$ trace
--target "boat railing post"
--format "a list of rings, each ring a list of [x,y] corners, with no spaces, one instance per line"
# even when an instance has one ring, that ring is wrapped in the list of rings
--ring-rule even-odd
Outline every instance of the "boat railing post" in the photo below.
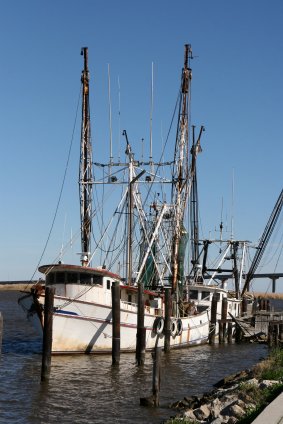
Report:
[[[164,289],[165,295],[165,311],[164,330],[164,336],[165,334],[164,341],[164,350],[166,353],[170,351],[170,344],[171,330],[170,326],[171,308],[171,288],[167,287]]]
[[[138,306],[137,325],[137,329],[136,352],[136,361],[138,366],[143,365],[145,361],[146,336],[146,330],[144,324],[144,308],[145,304],[144,297],[144,287],[143,283],[139,282],[138,285]]]
[[[55,288],[46,286],[45,289],[44,315],[43,336],[42,358],[41,379],[42,382],[48,380],[50,375],[51,365],[52,342],[53,322],[54,298]]]
[[[120,359],[120,284],[118,281],[114,281],[111,288],[112,296],[112,365],[119,365]]]

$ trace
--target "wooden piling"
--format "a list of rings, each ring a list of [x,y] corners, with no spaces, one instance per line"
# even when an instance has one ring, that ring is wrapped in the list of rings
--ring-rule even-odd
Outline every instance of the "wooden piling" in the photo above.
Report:
[[[266,310],[266,299],[262,299],[262,309],[265,310]]]
[[[148,396],[150,397],[140,398],[140,404],[141,406],[152,407],[158,407],[159,405],[159,394],[160,390],[161,372],[161,347],[158,347],[158,345],[156,342],[155,348],[152,354],[153,361],[152,382],[152,395]]]
[[[112,283],[111,291],[112,297],[112,365],[119,365],[120,359],[120,286],[119,282],[116,281]]]
[[[224,329],[224,325],[222,321],[223,320],[219,320],[218,324],[219,328],[219,344],[220,344],[224,343],[224,339],[223,336],[224,332],[223,327]]]
[[[281,321],[280,320],[279,327],[279,342],[281,345],[282,347],[283,341],[283,322]]]
[[[211,316],[210,321],[209,340],[209,344],[215,344],[216,325],[217,315],[217,303],[218,303],[216,294],[213,294],[211,306]]]
[[[143,283],[139,283],[138,286],[138,308],[137,325],[137,329],[136,352],[136,361],[138,366],[143,365],[145,361],[146,336],[146,330],[144,326],[144,309],[145,305],[144,298],[144,288]]]
[[[252,305],[252,314],[256,314],[256,313],[258,309],[258,302],[257,298],[254,298]]]
[[[241,327],[236,322],[235,331],[235,341],[238,343],[240,343],[242,340],[243,335]]]
[[[53,323],[53,319],[54,299],[55,288],[46,286],[45,289],[44,317],[43,334],[42,360],[41,377],[41,382],[48,380],[49,378],[51,367],[52,340]]]
[[[241,316],[246,316],[247,312],[247,300],[244,296],[242,299],[241,306]]]
[[[222,299],[221,317],[221,318],[223,322],[222,332],[223,332],[222,336],[223,342],[225,342],[226,334],[226,323],[227,317],[228,305],[228,301],[226,297]],[[220,333],[220,326],[219,328],[219,335]]]
[[[166,353],[170,351],[170,347],[171,327],[170,319],[171,315],[171,289],[169,288],[165,288],[165,311],[164,330],[164,336],[165,334],[164,341],[164,350]]]
[[[156,346],[155,348],[153,360],[153,377],[152,388],[153,400],[154,406],[159,406],[159,401],[160,383],[161,363],[161,348],[160,348]]]
[[[274,323],[274,328],[273,332],[274,342],[275,347],[278,347],[279,343],[279,323]]]
[[[273,341],[273,323],[271,322],[269,322],[268,329],[268,334],[267,341],[269,346],[272,347],[274,342]]]
[[[228,322],[228,332],[227,330],[228,343],[232,343],[232,331],[233,327],[232,326],[232,322]]]

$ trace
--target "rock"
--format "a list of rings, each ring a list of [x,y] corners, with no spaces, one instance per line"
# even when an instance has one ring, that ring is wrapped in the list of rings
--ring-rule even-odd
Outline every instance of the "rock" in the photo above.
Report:
[[[253,385],[257,387],[259,386],[259,381],[255,378],[251,378],[253,379],[246,380],[245,384],[246,383],[248,385]]]
[[[212,421],[211,420],[210,424],[223,424],[225,422],[222,416],[220,414],[220,416],[216,418]]]
[[[230,417],[227,422],[227,424],[234,424],[238,422],[238,419],[235,417]]]
[[[238,394],[236,393],[233,393],[229,394],[225,394],[222,398],[221,396],[221,401],[224,406],[222,407],[224,407],[233,403],[238,399]]]
[[[229,417],[234,417],[238,418],[242,417],[245,413],[244,409],[235,403],[236,404],[231,404],[225,407],[221,412],[222,415],[231,418]]]
[[[140,405],[143,406],[150,407],[154,407],[158,406],[158,402],[156,398],[152,395],[153,396],[150,396],[146,398],[140,398]]]
[[[202,421],[206,419],[210,416],[210,412],[211,413],[209,408],[208,405],[204,404],[205,405],[202,405],[198,408],[193,411],[195,416],[197,419]]]
[[[235,384],[237,381],[237,383],[244,379],[246,379],[250,374],[250,370],[244,370],[240,372],[235,374],[230,375],[225,377],[215,384],[214,383],[214,387],[226,387]]]
[[[199,407],[201,404],[201,398],[198,396],[191,396],[189,397],[184,397],[184,401],[188,403],[187,404],[191,409],[195,409]]]
[[[234,403],[234,405],[236,405],[243,409],[244,411],[246,407],[246,406],[245,402],[243,400],[239,399],[237,399]]]
[[[253,398],[246,393],[244,392],[240,392],[238,396],[239,400],[241,400],[246,404],[252,404],[253,402]]]
[[[259,385],[260,388],[262,389],[273,386],[273,385],[278,384],[278,381],[274,380],[263,380]]]
[[[216,418],[220,416],[220,412],[223,407],[221,401],[217,398],[211,402],[211,414],[212,418]]]
[[[196,417],[192,409],[189,409],[184,412],[184,417],[185,417],[190,420],[195,421],[196,419]]]

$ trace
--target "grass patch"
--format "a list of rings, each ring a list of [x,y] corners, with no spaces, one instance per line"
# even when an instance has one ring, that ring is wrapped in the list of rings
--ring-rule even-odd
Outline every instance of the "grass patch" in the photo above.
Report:
[[[238,424],[248,424],[252,423],[255,419],[265,408],[267,406],[283,391],[283,383],[279,383],[271,387],[261,390],[257,387],[253,394],[249,393],[252,397],[255,392],[257,398],[253,398],[256,404],[255,408],[247,412],[245,416],[238,421]]]
[[[283,350],[279,348],[274,348],[270,353],[269,357],[265,360],[261,362],[254,367],[254,374],[256,378],[263,380],[275,380],[283,382]]]

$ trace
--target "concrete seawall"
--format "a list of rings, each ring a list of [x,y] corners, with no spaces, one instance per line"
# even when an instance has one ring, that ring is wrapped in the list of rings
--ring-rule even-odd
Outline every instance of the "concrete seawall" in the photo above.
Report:
[[[283,393],[281,393],[278,397],[265,408],[262,412],[253,422],[253,424],[283,424]]]

